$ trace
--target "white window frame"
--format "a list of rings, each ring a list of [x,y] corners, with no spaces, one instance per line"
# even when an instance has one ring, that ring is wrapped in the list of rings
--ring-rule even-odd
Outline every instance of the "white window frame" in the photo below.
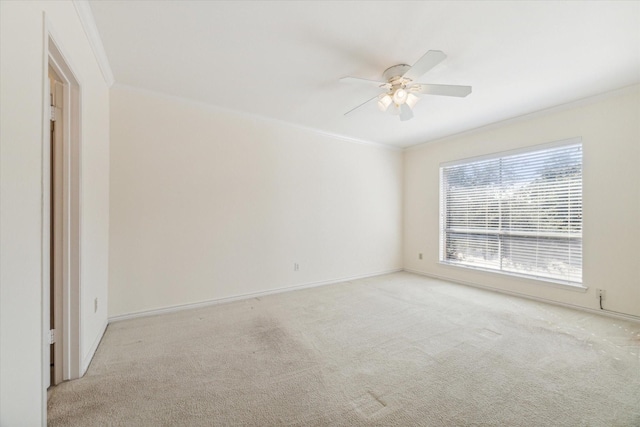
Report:
[[[450,167],[503,158],[529,153],[533,154],[539,151],[562,147],[579,146],[582,148],[582,138],[577,137],[570,139],[532,146],[519,149],[506,151],[441,163],[440,166],[439,185],[440,201],[439,205],[440,213],[439,236],[439,260],[440,264],[456,268],[469,269],[493,273],[503,275],[521,277],[546,283],[576,290],[586,290],[587,288],[584,283],[584,278],[582,273],[579,281],[550,277],[533,273],[532,274],[521,272],[506,271],[501,269],[467,264],[462,262],[454,262],[446,259],[446,240],[445,233],[447,233],[446,226],[446,206],[444,182],[444,173],[445,169]],[[583,182],[581,179],[581,199],[583,199]],[[582,248],[582,225],[581,223],[580,239]],[[584,271],[584,263],[581,259],[581,270]],[[581,169],[583,168],[584,162],[584,155],[581,161]],[[501,235],[507,235],[510,233],[506,232]]]

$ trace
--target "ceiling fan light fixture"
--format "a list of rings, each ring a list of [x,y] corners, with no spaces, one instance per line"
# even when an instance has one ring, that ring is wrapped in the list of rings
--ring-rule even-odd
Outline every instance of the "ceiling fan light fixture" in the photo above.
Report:
[[[404,104],[407,100],[407,95],[408,95],[407,91],[400,87],[394,92],[393,97],[393,101],[398,105]]]
[[[410,120],[413,116],[413,110],[417,102],[421,99],[420,94],[458,97],[463,98],[470,94],[472,90],[471,86],[440,84],[429,84],[417,82],[416,80],[444,60],[446,56],[443,52],[435,50],[429,50],[412,66],[405,64],[400,64],[390,67],[383,72],[384,81],[365,79],[353,77],[344,77],[339,80],[343,82],[357,82],[370,86],[374,86],[379,90],[384,90],[384,92],[370,98],[365,102],[346,112],[345,116],[364,106],[377,101],[379,110],[395,115],[399,115],[401,121]]]
[[[408,93],[406,100],[406,103],[412,110],[416,104],[419,100],[420,98],[417,96],[411,93]]]
[[[389,106],[390,106],[393,101],[390,95],[388,94],[383,94],[378,97],[378,107],[380,111],[385,112]]]

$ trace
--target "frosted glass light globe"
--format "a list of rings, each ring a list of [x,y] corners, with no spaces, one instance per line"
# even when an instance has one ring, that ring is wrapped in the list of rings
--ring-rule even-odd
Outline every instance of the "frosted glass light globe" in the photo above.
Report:
[[[396,104],[400,105],[406,102],[407,98],[407,93],[404,89],[400,88],[395,91],[395,92],[393,96],[393,100]]]

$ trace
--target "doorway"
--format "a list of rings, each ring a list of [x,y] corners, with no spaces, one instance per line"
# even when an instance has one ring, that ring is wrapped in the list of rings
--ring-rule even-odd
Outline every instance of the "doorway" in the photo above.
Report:
[[[80,234],[81,216],[80,191],[81,187],[80,174],[81,151],[80,130],[80,85],[63,53],[52,37],[51,32],[46,30],[46,74],[44,78],[45,96],[43,124],[43,245],[43,290],[43,329],[47,332],[42,355],[43,365],[43,394],[48,388],[67,380],[81,377],[80,292]]]

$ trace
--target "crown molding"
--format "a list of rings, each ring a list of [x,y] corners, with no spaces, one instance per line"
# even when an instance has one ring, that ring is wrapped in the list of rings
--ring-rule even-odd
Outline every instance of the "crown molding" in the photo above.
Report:
[[[244,112],[197,100],[180,96],[172,95],[162,92],[150,89],[120,83],[116,83],[112,88],[114,90],[120,90],[134,92],[167,100],[179,102],[196,107],[218,112],[259,120],[265,123],[274,123],[283,126],[308,132],[351,143],[369,146],[391,151],[402,152],[402,148],[395,146],[347,136],[325,131],[315,128],[289,122],[284,120],[267,117],[262,115]]]
[[[73,0],[73,3],[96,60],[108,87],[111,87],[115,82],[115,80],[98,30],[94,18],[91,8],[87,0]]]
[[[571,101],[517,116],[501,120],[438,138],[431,139],[421,143],[405,147],[403,151],[407,152],[420,149],[431,144],[445,142],[487,131],[489,131],[514,124],[528,121],[537,118],[560,112],[593,104],[602,101],[620,96],[624,96],[640,92],[640,84],[636,83],[630,85]]]

